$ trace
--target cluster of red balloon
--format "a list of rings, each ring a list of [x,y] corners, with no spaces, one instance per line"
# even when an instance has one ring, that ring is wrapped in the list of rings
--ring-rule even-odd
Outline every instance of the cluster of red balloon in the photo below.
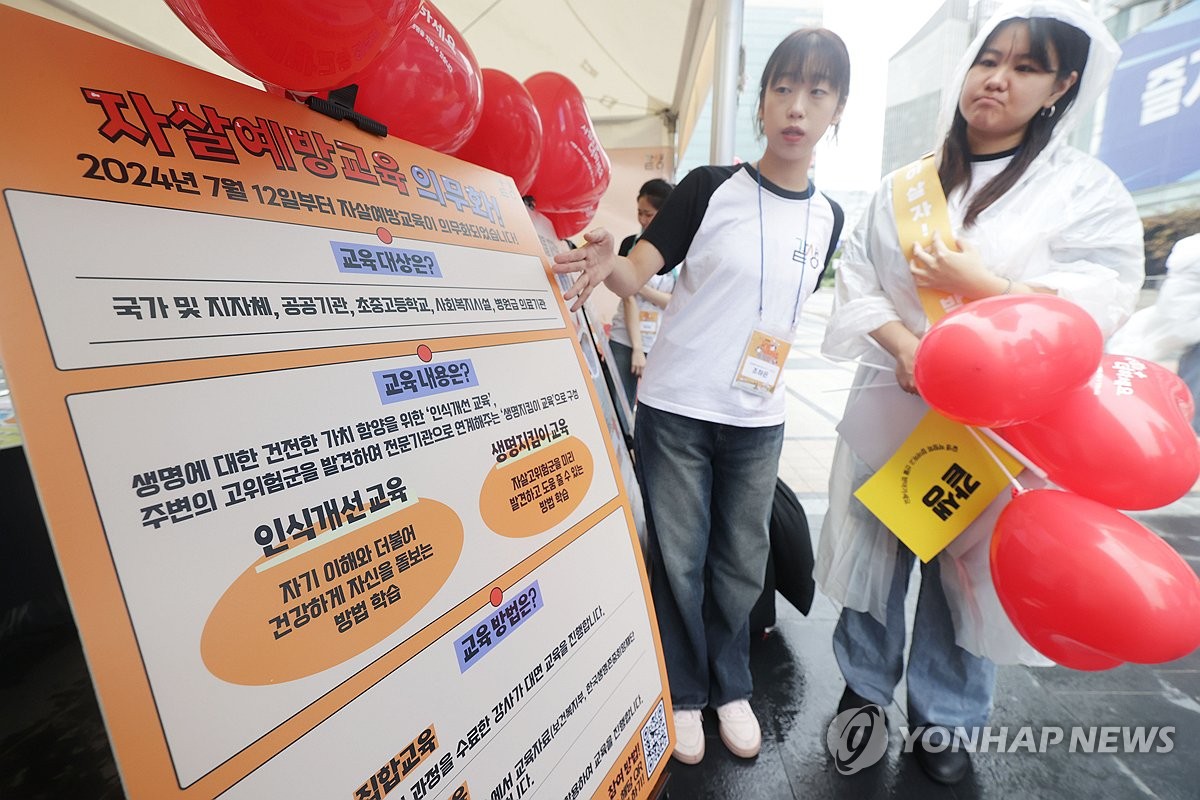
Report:
[[[271,3],[246,3],[239,0],[166,0],[167,5],[198,38],[230,64],[263,82],[307,94],[346,85],[407,29],[420,7],[420,0],[332,0],[323,3],[310,0],[277,0]]]
[[[482,70],[483,92],[484,100],[479,122],[473,134],[455,153],[458,157],[470,162],[511,176],[521,196],[528,195],[539,167],[543,134],[542,120],[526,88],[513,77],[499,70],[487,68]]]
[[[196,35],[225,60],[264,83],[269,92],[283,96],[327,95],[340,87],[357,84],[355,111],[386,125],[393,135],[513,177],[521,196],[532,194],[539,209],[553,221],[556,233],[563,238],[579,233],[589,224],[610,181],[611,165],[596,135],[582,95],[568,78],[550,71],[533,75],[523,84],[500,70],[480,68],[466,40],[429,0],[281,0],[268,4],[248,4],[235,0],[165,0],[172,10]]]
[[[530,192],[536,200],[538,209],[550,219],[559,238],[566,238],[582,231],[595,215],[600,199],[609,186],[611,169],[609,161],[591,124],[582,95],[569,79],[554,72],[542,72],[529,77],[525,83],[542,121],[541,164],[554,164],[554,169],[539,168]]]
[[[1061,665],[1083,670],[1108,669],[1124,662],[1159,663],[1182,657],[1200,645],[1200,580],[1187,563],[1157,535],[1115,509],[1140,510],[1162,507],[1184,496],[1200,477],[1200,443],[1189,425],[1195,406],[1184,382],[1161,366],[1129,357],[1102,353],[1102,335],[1094,321],[1075,304],[1050,294],[995,297],[973,302],[945,316],[927,332],[917,350],[913,375],[921,396],[936,410],[965,424],[992,428],[1060,488],[1019,492],[998,517],[991,544],[991,571],[999,599],[1016,628],[1037,650]]]

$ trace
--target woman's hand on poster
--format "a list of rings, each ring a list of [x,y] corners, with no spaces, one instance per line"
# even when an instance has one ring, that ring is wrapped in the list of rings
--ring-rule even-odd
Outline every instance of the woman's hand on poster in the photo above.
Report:
[[[973,298],[979,298],[1004,293],[1008,283],[1006,279],[1000,278],[985,267],[976,248],[961,239],[955,244],[960,250],[951,249],[942,239],[936,231],[929,249],[915,243],[910,268],[916,285]]]
[[[640,378],[642,376],[646,362],[646,355],[643,351],[635,349],[632,353],[631,360],[631,367],[630,371],[632,375]]]
[[[581,247],[554,255],[553,271],[558,274],[581,273],[569,289],[563,295],[565,301],[575,300],[570,309],[573,312],[581,308],[596,287],[604,281],[612,272],[615,260],[614,240],[609,231],[599,228],[584,234],[585,244]]]

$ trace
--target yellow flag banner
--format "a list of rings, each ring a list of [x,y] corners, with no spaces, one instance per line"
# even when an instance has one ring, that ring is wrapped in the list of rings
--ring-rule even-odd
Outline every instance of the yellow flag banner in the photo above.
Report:
[[[924,562],[931,560],[970,524],[1006,487],[1008,479],[984,444],[1014,476],[1023,466],[1000,447],[985,439],[977,439],[966,426],[930,410],[889,461],[855,492],[856,497]]]
[[[930,154],[893,173],[893,207],[901,251],[911,260],[915,243],[927,248],[932,244],[934,233],[940,233],[943,242],[952,248],[955,240],[950,223],[946,198],[943,192],[934,162],[934,155]],[[918,295],[930,323],[936,323],[942,316],[967,302],[964,297],[918,286]]]

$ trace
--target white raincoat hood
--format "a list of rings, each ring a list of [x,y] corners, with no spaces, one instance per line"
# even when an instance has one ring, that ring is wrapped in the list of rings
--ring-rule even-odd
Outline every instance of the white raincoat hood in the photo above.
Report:
[[[1053,132],[1051,142],[1061,141],[1076,126],[1085,113],[1094,106],[1107,87],[1121,55],[1120,47],[1104,25],[1094,16],[1085,4],[1076,0],[1014,0],[1003,4],[982,27],[960,61],[948,86],[954,88],[945,92],[938,120],[936,142],[943,142],[952,122],[967,73],[987,38],[1003,21],[1016,17],[1022,18],[1041,17],[1059,20],[1082,30],[1091,40],[1087,61],[1081,78],[1077,97],[1060,119]]]

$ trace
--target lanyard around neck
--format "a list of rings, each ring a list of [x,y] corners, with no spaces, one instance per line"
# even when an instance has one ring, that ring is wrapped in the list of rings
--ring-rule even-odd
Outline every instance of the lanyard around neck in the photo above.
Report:
[[[758,215],[760,234],[760,280],[759,319],[763,320],[764,304],[765,262],[765,237],[763,215],[761,161],[756,168]],[[810,180],[808,187],[808,196],[806,200],[806,206],[804,235],[802,246],[804,257],[799,273],[800,279],[795,302],[793,318],[791,325],[793,330],[798,322],[804,283],[804,267],[807,263],[809,225],[811,214],[812,199],[815,191]]]

